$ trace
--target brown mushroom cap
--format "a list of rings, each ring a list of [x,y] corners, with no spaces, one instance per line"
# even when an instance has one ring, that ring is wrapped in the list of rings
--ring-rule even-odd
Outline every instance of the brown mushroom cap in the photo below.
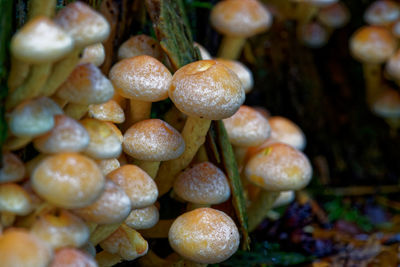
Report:
[[[122,187],[130,199],[132,204],[132,208],[136,209],[141,208],[152,205],[156,201],[158,196],[158,192],[157,187],[154,181],[148,174],[138,167],[134,165],[127,164],[113,171],[107,175],[107,179],[108,178],[118,185]]]
[[[0,169],[0,183],[15,182],[19,181],[23,179],[25,174],[25,168],[24,164],[17,156],[12,153],[8,152],[3,152],[2,155],[2,166]]]
[[[144,229],[148,229],[156,225],[159,220],[159,212],[156,206],[152,205],[151,206],[140,209],[133,209],[127,218],[126,217],[125,224],[134,229],[139,230]]]
[[[238,249],[239,243],[239,232],[233,220],[227,215],[221,211],[209,208],[200,208],[183,214],[176,219],[170,228],[168,237],[171,247],[184,258],[199,263],[205,263],[209,264],[222,262],[230,257]]]
[[[306,139],[304,134],[300,127],[290,120],[286,118],[279,116],[271,116],[268,121],[271,127],[271,138],[270,142],[279,142],[284,143],[290,145],[299,150],[303,150],[306,145]]]
[[[95,162],[89,158],[79,154],[73,153],[61,153],[56,155],[45,158],[35,169],[31,177],[32,186],[36,193],[49,202],[60,207],[71,208],[78,208],[87,206],[93,203],[100,195],[103,191],[104,187],[105,179],[99,168]]]
[[[318,13],[317,17],[320,22],[325,25],[329,27],[335,28],[339,28],[343,26],[348,22],[350,18],[350,14],[348,9],[342,2],[338,2],[333,4],[326,7],[321,8]]]
[[[134,124],[125,132],[123,144],[124,152],[136,159],[150,161],[164,161],[178,158],[184,151],[185,147],[185,143],[180,133],[164,121],[157,119],[149,119]]]
[[[385,0],[384,1],[380,0],[381,1],[376,1],[371,4],[367,9],[364,14],[364,19],[368,24],[373,25],[381,26],[390,24],[397,20],[400,16],[400,9],[399,4],[393,1]]]
[[[214,204],[219,204],[227,200],[230,196],[230,187],[226,176],[222,171],[210,162],[203,162],[194,165],[193,167],[187,169],[178,175],[174,184],[174,192],[181,198],[189,202],[197,204],[205,204],[209,205]]]
[[[264,32],[269,28],[272,22],[272,17],[270,13],[259,1],[253,0],[228,0],[226,1],[221,1],[216,5],[214,7],[211,12],[210,19],[212,26],[219,32],[227,36],[248,37]]]
[[[196,117],[200,117],[211,120],[217,120],[227,118],[233,115],[244,101],[245,95],[242,85],[236,74],[224,65],[213,60],[202,60],[185,65],[176,72],[173,77],[169,91],[169,97],[180,111],[190,116]]]
[[[245,65],[238,61],[218,58],[217,59],[213,59],[223,64],[233,71],[237,75],[243,86],[245,93],[249,93],[251,90],[253,86],[253,76],[251,71]]]
[[[56,252],[50,266],[51,267],[97,267],[98,265],[95,260],[94,258],[93,258],[89,255],[77,249],[73,248],[62,248]]]
[[[397,46],[396,40],[386,28],[375,26],[364,26],[355,32],[351,38],[350,43],[350,49],[353,56],[358,60],[362,62],[379,64],[384,62],[394,53]]]
[[[137,56],[142,55],[147,55],[157,59],[161,61],[163,58],[163,53],[158,41],[146,35],[142,34],[140,35],[132,36],[119,47],[118,52],[118,59],[120,60]]]
[[[88,113],[90,117],[103,121],[107,121],[115,123],[121,123],[125,121],[125,116],[124,111],[122,108],[115,100],[112,99],[104,103],[91,105],[90,104]]]
[[[229,137],[230,142],[235,146],[246,147],[252,146],[256,146],[262,144],[270,135],[270,126],[267,119],[266,120],[259,112],[248,106],[242,105],[239,109],[234,115],[229,118],[223,120],[226,129]]]
[[[312,167],[307,157],[303,153],[288,145],[281,143],[275,143],[268,146],[249,160],[245,168],[245,175],[250,181],[268,191],[278,191],[297,190],[306,186],[312,178]]]

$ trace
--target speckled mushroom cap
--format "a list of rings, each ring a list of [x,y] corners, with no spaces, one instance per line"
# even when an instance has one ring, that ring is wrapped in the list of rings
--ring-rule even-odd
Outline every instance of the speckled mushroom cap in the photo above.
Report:
[[[325,28],[317,22],[309,22],[311,23],[306,23],[301,25],[298,28],[297,33],[299,38],[303,44],[309,47],[314,48],[319,48],[323,46],[328,42],[329,36],[329,35]]]
[[[77,1],[69,4],[58,12],[54,19],[55,22],[59,25],[69,34],[74,38],[76,46],[81,47],[97,43],[104,41],[108,38],[110,31],[110,27],[106,19],[99,13],[86,4],[82,2]]]
[[[179,174],[174,183],[173,190],[181,198],[191,203],[209,205],[222,203],[230,197],[230,189],[228,181],[224,173],[218,168],[210,162],[204,162],[193,165],[195,166],[186,169],[186,170]]]
[[[217,58],[216,61],[221,63],[223,64],[233,71],[237,75],[243,86],[245,93],[249,93],[251,90],[253,86],[253,76],[251,71],[245,65],[238,61],[225,59]]]
[[[88,115],[93,118],[103,121],[107,121],[115,123],[121,123],[125,121],[125,116],[124,111],[122,108],[115,100],[112,99],[104,103],[98,104],[93,104],[89,106],[89,108]]]
[[[303,153],[288,145],[281,143],[275,143],[268,146],[250,159],[245,168],[245,177],[253,183],[268,191],[278,191],[297,190],[305,187],[311,179],[312,175],[312,167],[307,157]]]
[[[246,38],[266,31],[270,26],[272,22],[272,17],[269,11],[257,0],[227,0],[218,2],[211,11],[210,20],[213,27],[219,32],[225,35],[230,36],[242,37]]]
[[[132,36],[119,47],[118,52],[118,56],[119,60],[133,57],[141,55],[147,55],[157,59],[161,61],[163,57],[163,53],[161,48],[157,41],[149,36],[142,34],[140,35]]]
[[[280,116],[271,116],[268,121],[271,127],[271,139],[275,142],[279,142],[284,143],[290,145],[299,150],[303,150],[306,145],[306,139],[304,134],[300,127],[298,127],[295,123],[288,119]]]
[[[130,199],[132,204],[132,208],[136,209],[141,208],[152,205],[157,200],[158,194],[158,190],[156,185],[154,181],[148,174],[138,167],[134,165],[127,164],[113,171],[107,175],[107,179],[108,178],[121,187],[122,187]]]
[[[320,22],[325,25],[332,28],[339,28],[345,25],[349,21],[350,17],[350,13],[347,7],[341,2],[338,2],[333,4],[326,7],[321,8],[318,12],[317,17]]]
[[[23,162],[14,154],[10,152],[3,152],[2,155],[2,164],[0,170],[0,183],[15,182],[19,181],[23,179],[25,174],[25,167]]]
[[[350,49],[352,54],[356,59],[366,63],[374,63],[379,64],[384,62],[395,52],[397,45],[396,40],[386,28],[375,26],[364,26],[355,32],[351,38],[350,43]]]
[[[113,158],[109,159],[95,160],[95,161],[98,165],[104,175],[106,175],[112,171],[119,168],[120,167],[120,163],[117,158]]]
[[[376,100],[373,104],[373,109],[374,113],[384,118],[400,118],[400,94],[397,90],[391,89],[387,89],[383,91],[383,92]]]
[[[38,166],[34,170],[31,176],[32,187],[37,194],[49,202],[57,206],[67,208],[78,208],[87,206],[93,203],[100,195],[104,189],[105,179],[99,168],[95,162],[89,158],[76,153],[60,153],[46,158],[40,162]]]
[[[242,105],[239,109],[234,115],[229,118],[223,120],[226,129],[231,143],[236,146],[246,147],[251,146],[256,146],[262,144],[270,135],[270,126],[267,119],[259,113],[259,112],[248,106]]]
[[[242,84],[236,74],[224,65],[213,60],[201,60],[184,66],[176,71],[173,77],[169,91],[169,96],[179,110],[187,115],[195,117],[199,117],[211,120],[217,120],[227,118],[233,115],[244,101],[245,95]]]
[[[400,80],[400,49],[390,57],[386,64],[385,69],[388,75],[392,78],[398,81]]]
[[[77,66],[64,83],[59,88],[56,93],[57,97],[68,101],[69,102],[86,105],[91,104],[96,104],[103,103],[109,100],[113,97],[114,93],[114,89],[111,83],[102,73],[99,68],[94,65],[89,63]]]
[[[146,55],[142,55],[131,58],[124,59],[115,64],[110,71],[109,77],[115,87],[116,91],[122,96],[131,99],[149,102],[154,102],[163,100],[168,97],[168,88],[169,88],[172,76],[170,72],[161,62],[154,58]]]
[[[133,209],[127,218],[126,217],[125,224],[134,229],[139,230],[144,229],[148,229],[156,225],[159,220],[159,212],[156,206],[155,205],[151,205],[151,206],[140,209]]]
[[[390,24],[397,20],[400,16],[400,8],[398,4],[396,2],[392,1],[384,0],[385,1],[380,0],[372,3],[367,9],[364,14],[364,19],[368,24],[373,25],[381,26]]]
[[[227,215],[224,212],[210,208],[200,208],[183,214],[176,219],[169,230],[168,238],[171,246],[176,252],[184,258],[197,263],[203,263],[210,264],[222,262],[235,253],[238,248],[240,239],[238,230],[232,219]]]
[[[83,252],[78,249],[72,248],[64,248],[57,250],[51,263],[50,267],[70,267],[72,266],[97,267],[98,265],[93,257],[92,257],[86,253]]]
[[[33,207],[30,197],[28,193],[23,187],[17,184],[13,183],[6,183],[4,184],[0,184],[0,212],[8,212],[19,215],[27,215],[32,211]]]
[[[56,61],[72,50],[74,46],[74,40],[57,25],[49,19],[45,17],[39,16],[27,22],[13,37],[11,41],[11,52],[15,58],[25,62],[34,63],[42,63]]]
[[[49,246],[44,242],[30,233],[26,229],[18,228],[10,228],[5,231],[0,237],[0,261],[2,266],[12,267],[31,266],[40,267],[44,267],[48,266],[52,258],[53,253]]]
[[[95,43],[97,44],[90,45],[86,47],[83,51],[82,57],[79,62],[79,64],[84,64],[91,63],[98,67],[102,65],[105,59],[105,52],[104,47],[102,43]]]
[[[126,131],[124,135],[123,148],[125,153],[136,159],[150,161],[164,161],[178,158],[184,151],[185,147],[185,143],[180,133],[164,121],[157,119],[149,119],[134,124]]]

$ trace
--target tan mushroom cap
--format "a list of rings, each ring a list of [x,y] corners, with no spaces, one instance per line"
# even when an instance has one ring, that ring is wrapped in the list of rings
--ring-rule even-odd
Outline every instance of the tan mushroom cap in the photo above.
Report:
[[[109,159],[95,160],[96,164],[97,163],[103,174],[104,175],[106,175],[112,171],[119,168],[120,167],[120,163],[117,158],[113,158]]]
[[[73,212],[88,222],[92,222],[98,224],[109,224],[120,223],[124,221],[128,216],[131,210],[131,202],[129,198],[123,189],[110,180],[107,179],[104,191],[101,195],[95,202],[90,205],[83,208],[78,209],[74,209]]]
[[[72,103],[87,105],[90,104],[98,104],[103,103],[109,100],[113,97],[114,93],[114,89],[111,83],[102,73],[99,68],[92,64],[88,63],[77,66],[64,83],[60,87],[56,92],[56,96],[62,99]]]
[[[168,237],[171,247],[180,255],[184,258],[194,262],[210,264],[222,262],[235,253],[238,248],[240,239],[238,230],[232,219],[222,211],[209,208],[201,208],[183,214],[176,219],[170,228]]]
[[[376,100],[373,104],[373,109],[374,113],[384,118],[400,118],[400,94],[397,90],[391,89],[387,89],[383,91],[383,92]]]
[[[279,116],[271,116],[268,121],[271,127],[271,136],[272,142],[279,142],[287,144],[299,150],[303,150],[306,145],[306,139],[304,134],[300,127],[290,120],[286,118]]]
[[[331,5],[321,8],[318,12],[317,17],[320,22],[325,25],[329,27],[335,28],[339,28],[347,24],[350,19],[350,13],[347,7],[341,2],[338,2]]]
[[[193,46],[199,49],[201,57],[204,60],[211,60],[212,58],[211,54],[206,50],[203,46],[196,42],[195,43],[194,41]]]
[[[185,65],[177,71],[176,71],[172,79],[171,86],[169,90],[169,97],[180,111],[190,116],[203,118],[211,120],[217,120],[227,118],[233,115],[244,101],[245,95],[242,84],[236,74],[224,65],[213,60],[202,60]]]
[[[210,19],[212,26],[219,32],[229,36],[244,37],[246,38],[268,30],[268,29],[272,23],[272,17],[270,13],[259,1],[253,0],[227,0],[225,1],[221,1],[215,5],[211,12]]]
[[[13,267],[29,266],[42,267],[46,267],[50,262],[52,258],[52,251],[48,245],[32,234],[30,234],[27,230],[20,228],[10,228],[3,233],[3,235],[0,235],[0,261],[2,266]]]
[[[142,55],[131,58],[125,59],[120,61],[112,67],[109,76],[118,94],[127,98],[132,99],[149,102],[154,102],[163,100],[168,97],[168,88],[169,88],[172,76],[170,72],[161,62],[154,58],[146,55]]]
[[[134,229],[139,230],[144,229],[148,229],[156,225],[159,220],[159,212],[156,206],[152,205],[151,206],[140,209],[133,209],[127,218],[126,217],[125,224]]]
[[[32,211],[33,207],[31,202],[30,195],[26,192],[24,188],[17,184],[13,183],[8,183],[4,184],[0,184],[0,213],[4,211],[19,215],[27,215]]]
[[[39,217],[34,223],[31,228],[31,233],[32,233],[39,238],[44,241],[54,249],[58,249],[64,247],[79,247],[83,245],[88,241],[90,233],[89,229],[83,220],[67,211],[61,210],[59,214],[55,215],[51,214],[46,214]]]
[[[80,123],[73,119],[67,116],[63,115],[57,115],[54,117],[55,121],[55,126],[48,132],[34,139],[34,145],[37,150],[43,153],[52,154],[56,153],[69,152],[79,152],[84,150],[89,144],[90,139],[88,133],[84,127]]]
[[[95,43],[97,44],[90,45],[86,47],[83,51],[82,57],[81,58],[79,62],[79,64],[84,64],[91,63],[96,66],[98,67],[102,65],[105,59],[105,52],[104,47],[102,43]]]
[[[157,199],[158,195],[158,190],[156,185],[154,181],[148,174],[138,167],[134,165],[127,164],[113,171],[107,175],[107,179],[108,178],[118,185],[123,188],[123,189],[130,199],[132,204],[132,209],[142,208],[154,204]]]
[[[396,80],[400,80],[400,49],[398,49],[389,59],[386,64],[385,69],[387,73],[388,73],[390,77]]]
[[[279,207],[284,206],[291,203],[294,200],[295,196],[295,192],[292,190],[288,191],[286,191],[280,192],[280,193],[278,197],[273,204],[272,207],[275,208]]]
[[[193,167],[187,169],[178,175],[173,185],[174,192],[181,198],[191,203],[200,204],[205,204],[209,205],[214,204],[219,204],[226,201],[230,196],[230,187],[226,175],[216,166],[209,162],[203,162],[194,165]]]
[[[323,7],[328,6],[338,2],[338,0],[291,0],[292,2],[296,2],[302,4],[302,3],[309,4],[314,5],[312,6]]]
[[[178,158],[184,151],[185,147],[185,143],[180,133],[164,121],[157,119],[148,119],[134,124],[126,131],[124,135],[123,148],[125,153],[136,159],[150,161],[164,161]]]
[[[371,25],[382,26],[390,24],[397,20],[400,16],[400,8],[399,4],[393,1],[383,0],[385,1],[379,0],[381,1],[376,1],[371,4],[367,9],[364,14],[364,19],[367,23]]]
[[[233,71],[237,75],[243,86],[245,93],[249,93],[253,87],[253,76],[251,71],[245,65],[238,61],[234,60],[230,60],[226,59],[217,58],[213,60],[215,60],[223,64]]]
[[[121,154],[122,150],[122,146],[123,138],[122,134],[118,128],[114,124],[107,122],[97,120],[95,119],[87,118],[80,121],[83,126],[89,134],[90,140],[88,147],[85,149],[84,153],[95,159],[105,159],[116,158]]]
[[[66,208],[78,208],[87,206],[93,203],[100,195],[104,189],[105,179],[99,168],[95,162],[89,158],[76,153],[61,153],[45,158],[35,169],[31,177],[32,187],[37,194],[54,205]]]
[[[391,34],[386,28],[375,26],[364,26],[355,32],[351,38],[350,43],[350,49],[352,54],[356,59],[366,63],[374,63],[379,64],[385,62],[395,51],[397,47],[397,42]]]
[[[109,24],[105,18],[99,13],[86,4],[82,2],[77,1],[69,4],[64,8],[59,11],[54,19],[55,22],[59,25],[69,34],[74,38],[76,46],[81,47],[101,42],[107,39],[110,32],[110,28]]]
[[[252,146],[256,146],[262,144],[270,135],[270,126],[267,119],[259,113],[259,112],[248,106],[242,105],[239,109],[234,115],[229,118],[223,120],[226,129],[229,137],[230,142],[235,146],[246,147]]]
[[[115,123],[121,123],[125,121],[125,116],[124,111],[122,108],[115,100],[112,99],[104,103],[91,105],[90,104],[88,113],[90,117],[103,121],[107,121]]]
[[[298,36],[302,43],[307,46],[311,48],[319,48],[323,46],[328,42],[329,36],[329,35],[326,29],[321,25],[317,22],[309,22],[311,23],[302,24],[298,29]]]
[[[268,146],[249,160],[245,168],[245,174],[248,180],[268,191],[278,191],[297,190],[305,187],[311,179],[312,175],[312,167],[307,157],[303,153],[288,145],[281,143],[275,143]]]
[[[2,164],[0,170],[0,183],[15,182],[21,181],[24,177],[25,173],[25,168],[24,164],[15,154],[8,152],[3,152],[2,155]]]
[[[63,113],[61,109],[54,101],[49,98],[45,97],[39,97],[41,98],[32,99],[25,101],[20,104],[13,110],[9,116],[9,128],[12,133],[17,136],[26,137],[32,137],[40,135],[50,130],[54,127],[54,115],[61,114]]]
[[[93,257],[92,257],[86,253],[74,248],[62,248],[56,252],[52,261],[50,265],[50,267],[70,267],[74,266],[79,267],[97,267],[98,265]]]
[[[118,59],[120,60],[137,56],[142,55],[147,55],[157,59],[161,61],[163,58],[163,53],[158,41],[154,39],[149,36],[143,34],[139,34],[141,35],[132,36],[119,47],[118,52]]]
[[[49,19],[45,17],[39,16],[27,22],[13,37],[11,41],[11,52],[15,58],[25,62],[34,63],[43,63],[56,61],[61,58],[73,49],[74,45],[74,40],[57,25]]]

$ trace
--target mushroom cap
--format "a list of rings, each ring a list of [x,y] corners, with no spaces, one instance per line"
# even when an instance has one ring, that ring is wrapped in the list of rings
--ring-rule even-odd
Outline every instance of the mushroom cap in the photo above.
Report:
[[[168,97],[168,88],[169,88],[172,76],[170,72],[161,62],[154,58],[146,55],[142,55],[131,58],[124,59],[115,64],[110,71],[109,77],[115,87],[116,91],[122,96],[131,99],[149,102],[154,102],[163,100]]]
[[[98,266],[94,258],[87,254],[77,249],[73,248],[62,248],[58,250],[57,250],[52,261],[50,265],[50,267],[71,267],[73,266],[96,267]]]
[[[132,209],[143,208],[149,206],[155,203],[157,199],[158,195],[158,190],[156,185],[153,179],[144,171],[138,167],[134,165],[127,164],[113,171],[107,175],[107,179],[108,178],[118,185],[123,188],[123,189],[130,199],[132,204]]]
[[[376,1],[371,4],[367,9],[364,14],[364,19],[367,23],[371,25],[382,26],[390,24],[397,20],[400,16],[400,7],[396,2],[392,1],[384,0],[385,1],[379,0],[381,1]]]
[[[59,25],[69,34],[74,38],[76,46],[83,47],[104,41],[108,38],[110,31],[110,26],[106,19],[99,13],[86,4],[82,2],[77,1],[69,4],[58,12],[54,19],[55,23]]]
[[[245,93],[249,93],[253,87],[253,77],[252,73],[249,68],[248,69],[245,65],[238,61],[219,58],[215,59],[214,60],[223,64],[230,69],[237,75],[243,86]]]
[[[91,63],[98,67],[102,65],[105,59],[105,52],[104,47],[102,43],[95,43],[97,44],[90,45],[86,47],[83,51],[83,54],[80,60],[79,64],[82,64]]]
[[[295,2],[303,4],[308,4],[319,7],[325,7],[333,4],[338,2],[338,0],[292,0],[292,2]]]
[[[186,65],[177,70],[173,76],[169,92],[169,96],[179,110],[189,116],[205,118],[211,120],[217,120],[227,118],[233,115],[244,101],[245,95],[242,84],[236,74],[224,65],[213,60],[201,60]]]
[[[31,176],[32,187],[37,194],[49,202],[57,206],[67,208],[78,208],[87,206],[93,203],[100,195],[104,189],[105,179],[98,166],[92,159],[76,153],[60,153],[46,158],[40,162],[38,166],[34,170]]]
[[[245,177],[253,183],[268,191],[278,191],[297,190],[303,188],[308,184],[312,177],[312,167],[307,157],[303,153],[288,145],[281,143],[275,143],[268,146],[250,159],[245,167]]]
[[[32,211],[33,207],[30,196],[26,190],[18,184],[12,183],[8,183],[4,184],[0,184],[0,212],[8,212],[19,215],[27,215]]]
[[[385,69],[387,73],[388,73],[390,77],[396,80],[400,80],[400,49],[398,49],[389,59],[386,64]]]
[[[358,60],[362,62],[369,63],[374,63],[379,64],[385,62],[395,51],[397,47],[397,42],[391,34],[386,28],[375,26],[364,26],[356,31],[351,38],[350,43],[350,49],[353,56]]]
[[[32,234],[25,229],[19,228],[10,228],[3,233],[0,237],[0,261],[2,266],[13,267],[29,266],[42,267],[46,267],[50,262],[52,258],[52,251],[48,245]]]
[[[88,222],[92,222],[98,224],[109,224],[120,223],[124,221],[128,216],[131,210],[131,202],[128,196],[122,188],[107,178],[104,191],[96,201],[90,205],[79,209],[74,209],[73,212]]]
[[[80,123],[73,119],[67,116],[63,115],[57,115],[54,117],[55,121],[55,126],[48,132],[34,139],[34,145],[37,150],[43,153],[52,154],[56,153],[69,152],[79,152],[84,150],[89,144],[90,139],[88,133],[84,127]]]
[[[320,9],[317,15],[318,20],[323,24],[329,27],[334,28],[339,28],[347,24],[350,19],[350,13],[347,7],[341,2],[338,2],[331,5],[324,7]]]
[[[185,151],[185,143],[183,138],[180,133],[164,121],[157,119],[147,119],[134,124],[126,131],[124,135],[123,148],[125,153],[136,159],[150,161],[165,161],[177,158]]]
[[[391,31],[394,37],[399,38],[400,36],[400,20],[396,20],[398,21],[394,22],[391,28]]]
[[[102,73],[99,68],[89,62],[88,64],[78,65],[69,76],[67,80],[63,83],[57,91],[56,95],[60,98],[72,103],[87,105],[90,104],[98,104],[103,103],[109,100],[113,97],[114,93],[114,89],[111,83]]]
[[[272,17],[269,11],[257,0],[227,0],[218,2],[211,11],[210,20],[213,27],[219,32],[225,35],[245,38],[264,32],[269,29],[272,23]]]
[[[157,59],[161,61],[163,58],[163,53],[158,41],[154,39],[149,36],[142,34],[136,35],[131,37],[127,40],[119,47],[118,52],[118,59],[120,60],[137,56],[142,55],[147,55]]]
[[[384,118],[400,118],[400,94],[397,90],[391,89],[387,89],[383,91],[383,92],[373,104],[373,108],[374,113]]]
[[[74,45],[73,39],[57,25],[49,19],[43,16],[39,16],[27,22],[13,37],[11,41],[11,52],[15,58],[25,62],[37,64],[56,61],[61,58],[73,49]]]
[[[136,230],[147,229],[151,228],[156,225],[159,220],[159,212],[156,206],[155,205],[151,205],[151,206],[140,209],[133,209],[127,218],[126,217],[125,224],[132,228]]]
[[[230,187],[226,176],[222,171],[210,162],[203,162],[194,165],[193,167],[187,169],[179,174],[174,183],[174,191],[178,196],[186,201],[197,204],[205,204],[209,205],[214,204],[219,204],[226,201],[230,196]]]
[[[303,150],[306,145],[306,139],[304,134],[300,127],[290,120],[286,118],[279,116],[271,116],[268,121],[271,128],[271,138],[275,142],[279,142],[287,144],[299,150]]]
[[[299,38],[303,44],[311,48],[319,48],[323,46],[328,42],[329,36],[329,35],[325,28],[317,22],[309,22],[311,23],[302,24],[298,29],[298,34]]]
[[[229,118],[223,120],[226,129],[229,137],[229,141],[235,146],[243,147],[256,146],[262,144],[270,135],[270,126],[267,119],[259,113],[259,112],[248,106],[242,105],[239,109],[234,115]]]
[[[210,208],[200,208],[183,214],[176,219],[169,230],[168,238],[171,246],[176,252],[184,258],[197,263],[203,263],[210,264],[222,262],[230,257],[238,248],[240,239],[238,230],[232,219],[227,215],[224,212]]]
[[[124,111],[122,108],[115,100],[112,99],[104,103],[98,104],[93,104],[89,106],[89,110],[88,112],[89,116],[98,120],[105,121],[107,121],[115,123],[121,123],[125,121],[125,116]]]
[[[294,200],[295,196],[295,192],[292,190],[288,191],[286,191],[280,192],[280,193],[278,197],[273,204],[272,207],[275,208],[279,207],[284,206],[291,203]]]
[[[14,154],[10,152],[3,152],[2,155],[2,164],[0,170],[0,183],[15,182],[19,181],[23,179],[25,175],[25,167],[23,162]]]
[[[212,58],[211,54],[206,50],[203,46],[196,42],[195,43],[194,41],[193,46],[199,49],[201,57],[204,60],[211,60]]]
[[[95,160],[101,170],[104,175],[106,175],[112,171],[119,168],[120,167],[120,163],[117,158],[113,158],[109,159]]]

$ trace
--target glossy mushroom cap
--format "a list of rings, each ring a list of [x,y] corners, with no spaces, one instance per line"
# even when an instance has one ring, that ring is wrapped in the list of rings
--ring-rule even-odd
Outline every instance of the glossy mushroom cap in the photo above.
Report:
[[[175,193],[181,198],[191,203],[200,204],[205,204],[209,205],[214,204],[219,204],[227,200],[230,196],[230,187],[226,176],[222,171],[210,162],[203,162],[194,165],[193,167],[187,169],[178,175],[173,186]]]
[[[373,104],[373,109],[374,113],[375,113],[381,117],[386,118],[400,118],[400,94],[397,90],[391,89],[387,89],[383,91],[383,92]]]
[[[210,20],[213,27],[219,32],[225,35],[230,36],[242,37],[246,38],[266,31],[270,26],[272,22],[272,17],[269,11],[257,0],[227,0],[218,2],[211,11]]]
[[[119,47],[118,52],[118,59],[120,60],[137,56],[143,55],[147,55],[157,59],[161,61],[163,57],[163,53],[158,41],[146,35],[142,34],[140,35],[132,36]]]
[[[104,103],[98,104],[93,104],[89,106],[89,110],[88,113],[89,117],[95,118],[95,119],[103,121],[107,121],[115,123],[121,123],[125,121],[125,116],[124,111],[122,108],[115,100],[112,99]]]
[[[364,14],[364,19],[368,24],[372,25],[381,26],[388,25],[400,18],[400,8],[399,4],[393,1],[384,0],[380,0],[372,3],[367,9]]]
[[[152,57],[146,55],[142,55],[131,58],[124,59],[115,64],[110,71],[109,77],[115,87],[115,89],[121,96],[132,99],[149,102],[154,102],[163,100],[168,97],[168,90],[172,76],[168,69],[159,61]]]
[[[74,38],[76,46],[81,47],[97,43],[104,41],[108,38],[110,31],[110,27],[106,19],[99,13],[86,4],[82,2],[77,1],[69,4],[58,12],[54,20],[57,24],[61,26],[64,30]]]
[[[238,230],[232,219],[222,211],[209,208],[200,208],[183,214],[176,219],[169,230],[168,238],[171,246],[176,252],[184,258],[197,263],[204,263],[209,264],[218,263],[228,259],[231,255],[235,253],[238,248],[240,239]]]
[[[302,43],[307,46],[311,48],[319,48],[323,46],[328,42],[329,36],[329,35],[325,28],[317,22],[311,22],[301,25],[298,29],[298,36]]]
[[[2,164],[0,170],[0,184],[2,183],[13,182],[17,182],[23,179],[25,174],[25,168],[24,164],[15,154],[8,152],[3,152],[2,155]]]
[[[7,212],[18,215],[27,215],[32,211],[33,207],[30,196],[26,190],[21,186],[17,184],[13,183],[6,183],[4,184],[0,184],[0,212]]]
[[[82,57],[80,60],[79,64],[84,64],[91,63],[96,66],[98,67],[102,65],[105,59],[105,52],[104,47],[102,43],[97,43],[86,47],[84,48]]]
[[[327,26],[333,28],[339,28],[345,25],[350,19],[350,13],[347,7],[341,2],[336,3],[320,9],[317,15],[318,21]]]
[[[245,174],[248,180],[264,189],[268,191],[278,191],[297,190],[305,187],[311,179],[312,175],[312,167],[307,157],[303,153],[288,145],[281,143],[276,143],[268,146],[249,160],[245,168]]]
[[[133,209],[127,218],[126,217],[125,224],[134,229],[139,230],[144,229],[148,229],[156,225],[159,220],[159,212],[156,206],[152,205],[151,206],[140,209]]]
[[[181,134],[164,121],[157,119],[149,119],[134,124],[125,132],[123,144],[124,152],[136,159],[148,161],[164,161],[177,158],[184,152],[185,144]]]
[[[364,26],[355,32],[352,37],[350,41],[350,49],[353,56],[358,60],[362,62],[379,64],[384,62],[394,53],[397,46],[397,42],[388,30],[382,27],[374,26]]]
[[[253,76],[251,71],[245,65],[238,61],[234,60],[223,59],[217,58],[216,61],[221,63],[223,64],[230,69],[237,75],[243,86],[245,93],[249,93],[253,87]]]
[[[267,119],[260,114],[259,112],[248,106],[242,105],[239,109],[234,115],[229,118],[223,120],[226,129],[229,137],[229,141],[235,146],[243,147],[256,146],[262,144],[270,135],[270,126]]]
[[[211,120],[217,120],[227,118],[233,115],[244,101],[245,95],[242,84],[236,74],[229,69],[224,65],[213,60],[202,60],[185,65],[176,72],[173,77],[169,91],[169,97],[180,111],[190,116],[203,118]]]
[[[286,118],[279,116],[271,116],[268,121],[271,127],[271,136],[272,142],[279,142],[287,144],[299,150],[303,150],[306,145],[306,139],[304,134],[300,127],[290,120]]]

